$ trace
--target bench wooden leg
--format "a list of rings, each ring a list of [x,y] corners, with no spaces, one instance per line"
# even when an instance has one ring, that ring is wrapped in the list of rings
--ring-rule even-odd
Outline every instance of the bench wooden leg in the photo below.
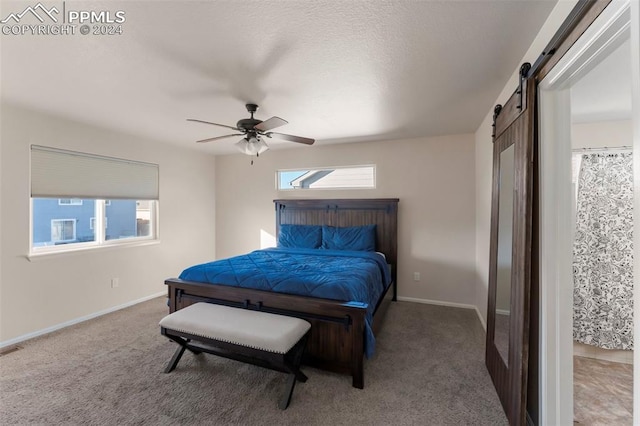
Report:
[[[175,352],[172,358],[167,366],[165,370],[165,373],[169,373],[175,369],[182,356],[186,349],[186,345],[180,345]]]
[[[286,369],[289,370],[290,374],[287,381],[287,385],[285,394],[278,407],[283,410],[287,408],[289,404],[297,381],[306,382],[308,378],[300,369],[301,360],[305,349],[308,332],[301,339],[290,351],[283,359],[283,363]]]
[[[289,374],[287,382],[287,386],[285,394],[279,404],[279,408],[282,410],[286,410],[290,403],[297,379],[296,374]]]
[[[171,360],[165,369],[165,373],[169,373],[175,369],[177,365],[185,351],[187,349],[195,355],[201,355],[202,351],[188,344],[192,341],[189,339],[185,339],[181,337],[172,335],[168,335],[164,330],[163,334],[180,345],[174,354]]]
[[[295,375],[297,380],[303,383],[304,383],[307,381],[308,377],[303,373],[299,370],[295,372]]]

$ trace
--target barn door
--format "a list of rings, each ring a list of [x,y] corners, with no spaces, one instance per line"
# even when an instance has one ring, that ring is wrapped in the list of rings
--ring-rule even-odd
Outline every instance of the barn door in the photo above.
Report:
[[[497,106],[494,115],[494,142],[489,284],[487,323],[486,364],[511,425],[526,425],[527,385],[529,350],[530,291],[531,281],[533,206],[533,163],[535,128],[535,81],[527,76],[531,65],[525,64],[521,67],[519,88],[503,107]]]

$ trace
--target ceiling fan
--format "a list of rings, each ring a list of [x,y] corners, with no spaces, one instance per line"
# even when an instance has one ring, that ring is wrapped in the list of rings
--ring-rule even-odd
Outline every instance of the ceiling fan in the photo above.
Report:
[[[264,121],[254,118],[254,113],[258,110],[258,105],[254,104],[246,104],[246,108],[252,117],[239,120],[235,127],[196,119],[186,119],[189,121],[209,124],[234,130],[240,133],[237,133],[195,141],[198,143],[204,143],[235,136],[245,136],[234,145],[243,153],[257,156],[269,149],[264,140],[264,137],[269,138],[273,137],[293,142],[311,145],[316,141],[314,139],[279,133],[269,131],[288,123],[286,120],[275,116]]]

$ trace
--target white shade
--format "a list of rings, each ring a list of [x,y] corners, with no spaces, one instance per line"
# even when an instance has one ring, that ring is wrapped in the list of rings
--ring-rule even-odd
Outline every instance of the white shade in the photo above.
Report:
[[[235,144],[239,151],[247,155],[258,155],[268,150],[269,149],[265,142],[261,138],[252,136],[250,137],[241,139],[240,141]]]
[[[146,163],[76,152],[41,146],[31,145],[31,197],[83,198],[88,199],[120,199],[157,200],[159,196],[159,168],[157,164]]]

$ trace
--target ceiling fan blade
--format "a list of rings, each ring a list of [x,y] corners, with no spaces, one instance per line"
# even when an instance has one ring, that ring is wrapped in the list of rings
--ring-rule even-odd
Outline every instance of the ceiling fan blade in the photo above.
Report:
[[[222,136],[209,138],[207,139],[195,141],[198,143],[204,143],[213,141],[230,137],[238,136],[242,136],[245,134],[230,134],[232,135],[228,135]]]
[[[282,139],[293,142],[301,143],[305,144],[310,145],[314,144],[315,140],[310,138],[301,137],[292,135],[270,132],[271,133],[267,134],[270,138],[272,134],[276,138]]]
[[[187,121],[197,122],[207,124],[228,128],[234,130],[241,130],[236,127],[220,124],[206,121],[195,119],[187,119]]]
[[[278,117],[274,116],[254,126],[254,129],[265,132],[274,128],[279,127],[288,123],[287,121]]]

